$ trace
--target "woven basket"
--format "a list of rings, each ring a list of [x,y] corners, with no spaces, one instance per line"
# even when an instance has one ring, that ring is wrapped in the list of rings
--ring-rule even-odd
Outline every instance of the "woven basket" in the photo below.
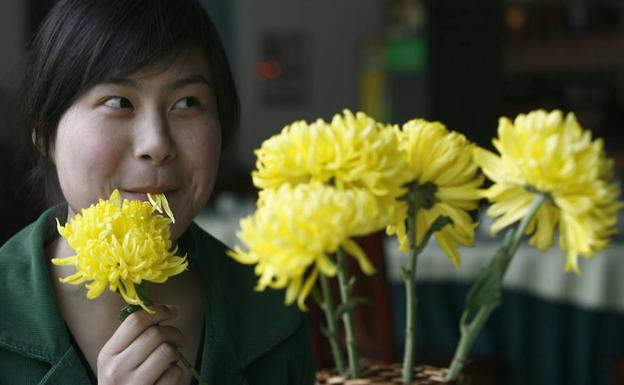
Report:
[[[402,364],[392,364],[390,365],[370,365],[363,368],[361,377],[356,379],[349,379],[339,374],[334,370],[321,370],[316,373],[316,385],[396,385],[403,384],[401,377],[402,375]],[[470,382],[464,376],[460,376],[459,380],[451,383],[447,382],[445,378],[448,372],[448,368],[441,368],[425,365],[414,366],[414,373],[411,385],[469,385]]]

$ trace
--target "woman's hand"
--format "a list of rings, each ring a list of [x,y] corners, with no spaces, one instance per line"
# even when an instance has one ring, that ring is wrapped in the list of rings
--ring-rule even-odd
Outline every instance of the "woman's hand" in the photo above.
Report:
[[[179,329],[160,324],[175,317],[177,313],[175,308],[162,305],[156,305],[151,308],[157,312],[152,315],[144,311],[137,311],[126,318],[100,351],[97,361],[97,376],[99,385],[119,385],[123,384],[142,385],[177,385],[182,375],[182,369],[176,364],[179,358],[177,349],[185,344],[185,339]]]

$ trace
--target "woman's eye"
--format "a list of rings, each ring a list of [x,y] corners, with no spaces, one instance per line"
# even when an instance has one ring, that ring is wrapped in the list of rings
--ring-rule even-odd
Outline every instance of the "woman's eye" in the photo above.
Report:
[[[129,109],[133,107],[131,102],[126,98],[122,97],[111,97],[106,100],[105,100],[104,104],[108,107],[119,109]]]
[[[176,102],[173,108],[174,109],[183,109],[195,107],[199,105],[199,103],[197,99],[193,97],[185,97]]]

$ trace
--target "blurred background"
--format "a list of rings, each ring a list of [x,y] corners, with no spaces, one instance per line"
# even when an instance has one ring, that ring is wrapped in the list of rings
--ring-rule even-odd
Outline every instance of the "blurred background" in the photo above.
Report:
[[[220,177],[213,198],[196,221],[230,246],[234,243],[238,219],[254,210],[256,194],[249,175],[255,164],[254,148],[294,120],[328,119],[343,108],[361,110],[378,119],[398,123],[417,117],[441,121],[483,146],[490,146],[500,115],[509,117],[538,108],[574,111],[582,125],[604,139],[610,156],[615,157],[620,182],[624,171],[624,1],[620,0],[339,0],[202,0],[217,25],[231,60],[243,105],[242,124],[235,140],[223,156]],[[544,253],[522,246],[506,278],[504,302],[491,319],[473,351],[469,371],[479,384],[624,384],[624,247],[621,230],[612,246],[590,261],[581,261],[582,275],[563,274],[564,256],[555,248]],[[38,215],[44,207],[36,185],[33,193],[25,178],[29,167],[24,150],[27,144],[20,114],[19,80],[24,74],[20,65],[24,49],[54,0],[3,0],[0,4],[0,215],[0,240],[1,244]],[[496,246],[487,235],[488,219],[483,215],[476,248],[462,251],[463,266],[456,271],[435,245],[428,246],[419,263],[418,282],[419,296],[418,362],[448,365],[459,336],[457,325],[470,283]],[[357,310],[357,326],[363,357],[370,361],[395,362],[401,360],[404,299],[398,271],[404,259],[391,239],[379,234],[360,240],[380,271],[371,279],[359,279],[355,289],[372,300]],[[309,312],[319,367],[332,365],[321,335],[319,312],[313,309]]]

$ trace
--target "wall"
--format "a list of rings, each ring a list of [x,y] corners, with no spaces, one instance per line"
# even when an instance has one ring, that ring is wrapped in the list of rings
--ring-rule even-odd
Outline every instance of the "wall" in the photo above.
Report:
[[[234,9],[236,52],[235,70],[243,107],[243,117],[238,137],[235,145],[238,158],[246,168],[252,168],[256,162],[252,151],[265,139],[281,130],[283,126],[297,119],[311,120],[320,117],[328,119],[343,108],[358,109],[358,60],[360,43],[369,38],[381,35],[382,23],[382,0],[343,0],[339,1],[329,0],[236,0]],[[307,50],[306,87],[308,91],[303,102],[298,104],[264,105],[257,95],[257,88],[260,81],[254,78],[254,65],[261,60],[260,39],[265,32],[280,31],[296,31],[304,36]]]
[[[21,62],[26,40],[26,2],[22,0],[2,0],[0,4],[0,113],[2,120],[0,127],[0,151],[6,152],[4,159],[15,159],[16,138],[20,132],[19,117],[17,113],[19,106],[17,94],[21,77]],[[0,167],[15,167],[12,164]]]
[[[14,90],[18,87],[16,74],[19,74],[19,59],[22,54],[26,38],[26,2],[22,0],[1,0],[0,5],[0,44],[0,90]]]

